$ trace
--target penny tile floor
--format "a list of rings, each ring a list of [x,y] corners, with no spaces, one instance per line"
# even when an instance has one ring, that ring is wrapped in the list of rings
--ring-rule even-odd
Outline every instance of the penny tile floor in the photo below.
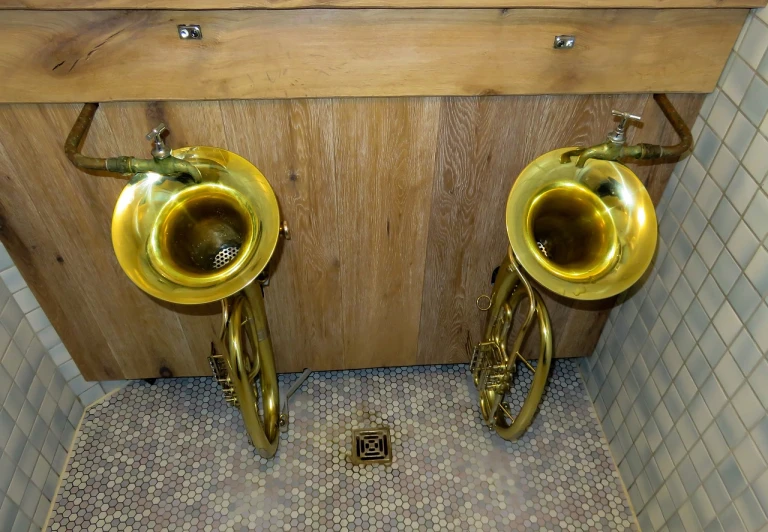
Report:
[[[261,459],[249,446],[237,409],[228,406],[211,378],[162,379],[152,386],[137,380],[86,412],[49,522],[50,530],[516,530],[637,530],[619,478],[574,362],[557,360],[540,412],[527,434],[516,443],[506,442],[485,428],[478,413],[475,392],[462,365],[314,373],[292,400],[290,432],[282,434],[277,456],[270,460]],[[383,425],[392,427],[393,464],[356,466],[348,462],[352,428]],[[291,382],[297,375],[280,376],[283,386]]]

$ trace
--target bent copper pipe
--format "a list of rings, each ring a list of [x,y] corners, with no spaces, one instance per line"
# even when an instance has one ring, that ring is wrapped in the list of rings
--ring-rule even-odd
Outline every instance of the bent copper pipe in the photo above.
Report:
[[[679,143],[672,145],[659,145],[642,143],[634,146],[628,146],[624,147],[624,157],[631,157],[640,160],[679,157],[689,150],[693,142],[691,131],[665,94],[654,94],[653,97],[668,121],[672,126],[680,139]]]
[[[610,141],[584,149],[571,150],[561,155],[561,163],[568,163],[572,157],[578,157],[576,167],[583,167],[587,160],[592,159],[615,161],[625,158],[631,158],[639,160],[647,160],[680,157],[691,148],[693,141],[690,130],[684,121],[665,94],[654,94],[653,97],[667,120],[680,138],[680,142],[673,145],[660,145],[643,143],[629,146]]]
[[[89,130],[95,114],[99,106],[99,103],[85,103],[65,142],[64,149],[66,155],[73,165],[83,170],[104,171],[121,174],[131,174],[151,172],[166,176],[173,176],[187,174],[198,180],[202,179],[199,170],[190,163],[172,156],[161,159],[142,159],[125,156],[106,158],[97,158],[85,156],[80,153],[80,147],[83,138]]]

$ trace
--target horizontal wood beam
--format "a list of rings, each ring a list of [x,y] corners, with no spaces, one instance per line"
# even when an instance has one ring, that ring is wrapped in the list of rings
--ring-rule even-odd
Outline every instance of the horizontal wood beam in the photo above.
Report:
[[[568,94],[662,92],[708,92],[713,89],[748,12],[743,9],[709,10],[556,9],[366,10],[319,9],[283,11],[6,11],[0,18],[0,102],[70,102],[130,100],[185,100],[377,96]],[[203,39],[198,41],[179,40],[177,24],[201,24]],[[552,48],[555,35],[575,35],[577,45],[568,51]]]
[[[747,8],[762,7],[766,5],[766,0],[517,0],[510,2],[510,0],[6,0],[0,4],[0,9],[74,10],[129,9],[180,9],[184,10],[265,9],[325,8],[584,8]]]

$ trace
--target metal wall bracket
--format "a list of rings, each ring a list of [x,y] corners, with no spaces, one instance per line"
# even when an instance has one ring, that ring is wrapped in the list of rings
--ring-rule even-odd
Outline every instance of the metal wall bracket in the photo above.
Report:
[[[200,25],[177,25],[178,32],[180,39],[185,40],[202,40],[202,33]]]

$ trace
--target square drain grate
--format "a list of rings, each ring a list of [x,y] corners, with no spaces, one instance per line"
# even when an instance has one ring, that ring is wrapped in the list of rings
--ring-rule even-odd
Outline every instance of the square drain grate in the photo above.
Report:
[[[351,463],[359,465],[382,463],[387,464],[392,463],[391,437],[389,428],[376,428],[372,429],[354,429],[352,432],[352,446]]]

